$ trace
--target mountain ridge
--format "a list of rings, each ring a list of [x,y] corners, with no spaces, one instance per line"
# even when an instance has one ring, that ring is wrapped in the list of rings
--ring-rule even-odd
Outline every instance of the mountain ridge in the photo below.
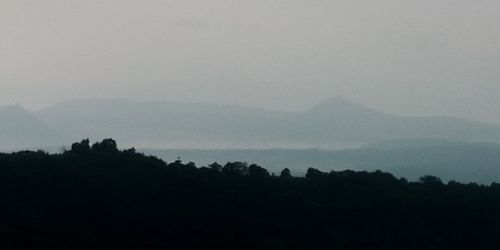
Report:
[[[436,138],[467,141],[483,141],[500,142],[500,126],[453,117],[435,116],[424,117],[402,116],[385,113],[343,98],[331,98],[301,112],[275,111],[234,105],[197,103],[161,102],[152,101],[144,102],[131,101],[126,99],[83,99],[60,103],[32,113],[42,123],[64,135],[64,140],[68,142],[84,138],[99,139],[111,137],[116,139],[124,145],[132,145],[151,148],[179,147],[188,148],[206,148],[237,147],[241,148],[262,147],[337,148],[341,145],[358,145],[380,141],[417,138]]]
[[[24,148],[30,146],[53,146],[57,144],[63,143],[61,136],[56,130],[48,126],[33,114],[19,105],[0,107],[0,148],[7,149],[15,149]]]

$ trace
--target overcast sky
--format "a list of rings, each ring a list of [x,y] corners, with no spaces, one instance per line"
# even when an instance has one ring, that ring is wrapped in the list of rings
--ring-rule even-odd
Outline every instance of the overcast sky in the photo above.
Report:
[[[34,109],[72,98],[94,98],[123,97],[135,100],[189,101],[230,103],[275,109],[300,110],[333,96],[342,96],[388,112],[413,115],[429,115],[446,114],[500,123],[500,0],[379,0],[375,1],[339,0],[128,0],[0,0],[0,105],[19,104]]]

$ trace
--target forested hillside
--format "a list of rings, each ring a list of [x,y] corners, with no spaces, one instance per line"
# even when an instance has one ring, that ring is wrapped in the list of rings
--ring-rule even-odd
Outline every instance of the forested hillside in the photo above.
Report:
[[[500,145],[493,143],[476,143],[429,139],[406,140],[388,141],[367,145],[357,148],[341,150],[303,149],[240,149],[230,150],[219,149],[215,150],[191,149],[141,150],[148,154],[157,156],[167,161],[174,161],[179,157],[184,160],[207,165],[215,161],[221,162],[236,161],[252,162],[264,166],[271,172],[279,173],[283,168],[287,167],[297,176],[304,176],[308,167],[312,167],[328,172],[332,170],[339,171],[348,169],[360,171],[371,171],[380,170],[391,173],[398,177],[403,177],[411,180],[415,180],[424,175],[435,175],[446,181],[453,180],[466,183],[473,182],[484,184],[489,184],[493,182],[500,182]]]
[[[324,172],[310,168],[305,177],[293,177],[287,168],[274,177],[260,166],[237,162],[199,167],[195,164],[178,161],[167,163],[154,157],[136,153],[134,149],[119,150],[114,140],[108,139],[92,145],[86,140],[72,145],[71,149],[61,154],[28,151],[0,155],[0,242],[2,249],[499,249],[498,230],[500,226],[500,185],[461,184],[456,182],[443,183],[436,177],[424,176],[417,182],[411,182],[380,171],[370,172],[338,171]]]

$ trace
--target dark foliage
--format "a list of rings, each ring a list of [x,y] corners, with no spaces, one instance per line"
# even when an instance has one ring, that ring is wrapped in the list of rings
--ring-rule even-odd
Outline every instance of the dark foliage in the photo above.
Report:
[[[91,146],[88,140],[73,144],[70,150],[61,154],[51,155],[44,152],[22,152],[0,155],[0,244],[2,249],[500,249],[500,184],[487,186],[452,182],[445,184],[437,177],[425,176],[418,182],[410,182],[379,171],[373,173],[348,171],[325,173],[312,168],[308,170],[306,178],[293,178],[285,168],[279,177],[270,176],[266,169],[256,165],[237,162],[198,168],[193,162],[185,164],[179,160],[168,164],[156,158],[137,153],[132,149],[120,151],[113,140],[109,139]]]
[[[290,178],[292,177],[291,172],[288,168],[286,168],[282,170],[280,174],[280,178]]]

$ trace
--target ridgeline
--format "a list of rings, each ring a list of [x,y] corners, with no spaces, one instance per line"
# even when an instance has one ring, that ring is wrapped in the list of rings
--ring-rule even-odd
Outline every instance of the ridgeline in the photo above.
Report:
[[[292,177],[288,168],[275,176],[259,165],[236,162],[198,167],[192,162],[184,164],[180,159],[169,164],[157,158],[138,153],[133,149],[119,150],[114,140],[108,139],[91,145],[88,140],[73,144],[71,149],[60,154],[26,151],[0,155],[0,248],[5,249],[427,249],[500,249],[500,185],[463,184],[456,182],[443,183],[438,177],[424,176],[417,182],[411,182],[380,171],[370,172],[345,171],[325,173],[313,168],[308,169],[306,178]]]

